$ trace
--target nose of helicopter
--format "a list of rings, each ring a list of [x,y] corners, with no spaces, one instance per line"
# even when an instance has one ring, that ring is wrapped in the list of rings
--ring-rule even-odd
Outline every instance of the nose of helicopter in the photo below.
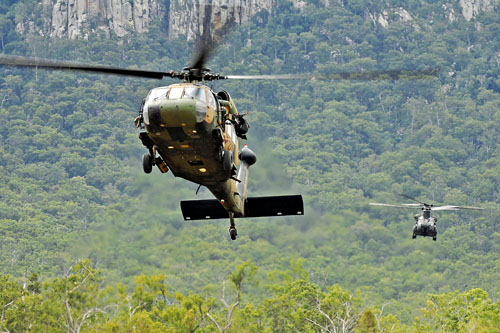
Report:
[[[169,129],[173,128],[182,129],[186,132],[191,132],[195,130],[196,124],[204,121],[207,110],[206,104],[196,100],[190,99],[180,99],[176,100],[163,100],[154,102],[148,105],[147,115],[148,119],[146,126],[147,130],[151,132],[156,132],[161,131],[163,127]]]

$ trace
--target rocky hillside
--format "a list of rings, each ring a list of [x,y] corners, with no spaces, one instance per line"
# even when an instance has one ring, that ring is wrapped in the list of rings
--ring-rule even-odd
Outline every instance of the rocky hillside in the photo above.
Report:
[[[53,37],[86,38],[90,32],[104,31],[108,36],[111,32],[119,36],[123,36],[129,31],[145,32],[150,22],[161,15],[162,8],[157,0],[43,0],[36,8],[42,12],[42,20],[34,21],[35,12],[16,24],[16,31],[23,33],[38,33],[45,36]]]
[[[192,0],[169,1],[161,0],[43,0],[32,12],[16,22],[16,30],[21,33],[33,33],[51,37],[67,37],[71,39],[82,38],[87,39],[89,34],[101,31],[107,35],[114,34],[121,37],[131,31],[142,33],[148,31],[149,24],[154,20],[161,20],[163,26],[170,37],[186,36],[189,40],[203,33],[207,28],[212,29],[224,24],[227,20],[233,20],[239,24],[247,22],[257,13],[264,11],[271,12],[273,5],[273,0],[230,0],[209,2]],[[35,20],[39,12],[42,12],[42,20]]]
[[[21,33],[30,33],[39,34],[44,36],[75,39],[80,38],[88,38],[89,34],[101,31],[108,35],[113,34],[121,37],[131,31],[142,33],[148,31],[148,27],[152,21],[159,20],[169,37],[174,38],[183,35],[190,40],[202,34],[208,29],[215,29],[229,20],[233,20],[240,24],[247,22],[260,12],[259,20],[271,12],[278,3],[274,0],[180,0],[176,1],[164,0],[44,0],[32,8],[32,12],[20,17],[16,17],[16,30]],[[499,0],[460,0],[450,2],[442,6],[442,13],[434,13],[454,22],[461,15],[468,21],[474,19],[479,13],[498,9],[500,5]],[[375,11],[369,8],[363,8],[366,18],[386,28],[393,18],[409,21],[420,13],[412,10],[412,4],[403,3],[390,7],[386,4],[377,5]],[[321,5],[326,7],[337,6],[344,6],[345,2],[330,0],[320,0]],[[294,0],[290,3],[297,8],[306,8],[308,1],[304,0]],[[43,20],[35,19],[41,11]]]

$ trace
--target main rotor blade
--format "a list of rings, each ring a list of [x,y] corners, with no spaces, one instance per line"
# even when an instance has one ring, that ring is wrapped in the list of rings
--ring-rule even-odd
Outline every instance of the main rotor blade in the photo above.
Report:
[[[309,79],[314,77],[308,74],[278,74],[276,75],[232,75],[226,76],[227,79],[246,80],[277,80],[298,79]]]
[[[212,36],[211,33],[211,25],[210,21],[205,22],[203,28],[203,35],[199,39],[197,43],[198,44],[196,53],[194,55],[190,68],[193,69],[203,70],[207,62],[214,53],[223,40],[229,33],[236,24],[234,19],[228,19],[223,26],[217,29],[214,29]],[[211,11],[213,10],[212,5],[207,3],[205,6],[206,15],[211,16]],[[226,8],[220,7],[227,10],[226,6]]]
[[[416,202],[420,203],[422,205],[427,206],[431,206],[418,200],[405,194],[398,194],[401,196]]]
[[[315,75],[314,78],[320,80],[334,80],[338,79],[347,80],[358,80],[362,81],[381,80],[418,80],[435,78],[439,73],[439,69],[423,69],[421,70],[398,70],[376,71],[354,71]]]
[[[444,206],[432,207],[431,210],[436,211],[455,211],[464,209],[473,210],[484,210],[484,209],[479,207],[465,206],[456,206],[446,205],[448,206]]]
[[[394,207],[399,208],[410,208],[419,209],[423,207],[423,205],[417,204],[396,204],[398,205],[393,204],[375,203],[369,203],[369,205],[376,206]]]
[[[164,77],[172,77],[172,72],[164,72],[132,69],[128,69],[98,65],[92,65],[62,61],[56,61],[43,59],[11,56],[0,56],[0,65],[3,65],[19,67],[38,68],[60,70],[66,70],[90,72],[96,73],[120,75],[131,76],[145,78],[161,79]]]
[[[424,70],[402,70],[380,71],[354,72],[342,72],[326,74],[286,74],[264,75],[228,75],[226,79],[251,80],[285,80],[292,79],[296,80],[301,79],[306,80],[310,79],[317,80],[357,80],[361,81],[378,80],[413,80],[428,79],[434,77],[436,77],[439,72],[438,70],[430,69]]]

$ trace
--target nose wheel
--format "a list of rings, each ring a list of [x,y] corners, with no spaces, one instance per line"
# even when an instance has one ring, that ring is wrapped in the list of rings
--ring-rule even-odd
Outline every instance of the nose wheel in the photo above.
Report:
[[[237,232],[234,221],[233,213],[231,211],[229,214],[230,222],[230,224],[229,233],[232,240],[236,240],[237,236]]]
[[[156,165],[160,171],[162,173],[166,173],[169,169],[165,161],[159,156],[156,157],[156,150],[154,146],[153,148],[149,148],[149,153],[143,155],[142,162],[143,167],[143,171],[147,174],[151,173],[152,171],[153,166]]]
[[[149,153],[145,154],[144,154],[142,159],[143,171],[147,174],[151,173],[152,172],[152,168],[154,164],[154,160],[153,156]]]

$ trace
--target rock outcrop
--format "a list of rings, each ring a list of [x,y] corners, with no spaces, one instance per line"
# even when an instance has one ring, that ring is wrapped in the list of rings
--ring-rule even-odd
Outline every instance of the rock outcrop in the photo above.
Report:
[[[86,38],[90,32],[104,31],[107,35],[113,33],[119,36],[123,36],[129,31],[145,32],[150,22],[162,14],[162,11],[158,0],[42,0],[40,5],[43,15],[43,27],[35,27],[31,21],[17,23],[17,30],[21,32],[37,32],[43,35],[53,37]]]
[[[190,40],[202,35],[209,29],[211,33],[231,20],[238,24],[242,24],[249,21],[256,14],[262,11],[272,12],[273,4],[274,0],[213,0],[211,4],[205,1],[182,0],[170,1],[170,7],[168,11],[168,33],[169,37],[176,37],[183,35]]]
[[[119,36],[124,36],[128,30],[134,30],[138,32],[144,32],[152,19],[161,13],[160,7],[157,0],[50,0],[44,0],[42,4],[44,12],[51,14],[45,20],[43,32],[52,37],[63,37],[76,38],[87,35],[90,32],[94,32],[101,30],[108,34],[111,32]]]
[[[483,12],[490,12],[500,7],[500,0],[460,0],[454,4],[450,3],[446,3],[442,5],[443,15],[450,21],[456,21],[459,17],[461,12],[464,19],[468,21],[473,19]],[[411,13],[402,7],[397,8],[388,8],[377,13],[377,12],[372,13],[367,10],[367,17],[374,23],[386,28],[390,25],[391,21],[409,22],[411,23],[414,19]],[[415,25],[413,26],[417,27],[419,26]]]
[[[185,36],[189,41],[208,32],[212,35],[213,31],[219,28],[229,21],[233,21],[239,25],[249,21],[257,14],[262,13],[261,18],[266,16],[272,12],[273,8],[280,0],[173,0],[169,1],[155,0],[40,0],[38,7],[42,13],[42,23],[35,19],[36,13],[31,17],[17,23],[16,29],[20,32],[36,33],[46,36],[64,38],[87,38],[89,34],[101,31],[108,35],[124,36],[128,31],[146,32],[150,23],[154,20],[162,20],[162,26],[167,28],[166,34],[171,37]],[[500,0],[460,0],[450,1],[442,6],[444,15],[451,21],[457,20],[461,14],[468,21],[473,19],[482,12],[497,10],[500,5]],[[403,8],[388,8],[380,12],[368,13],[366,18],[385,28],[391,23],[391,19],[406,22],[413,22],[415,15]],[[324,6],[345,6],[341,0],[320,0],[317,5]],[[297,8],[302,9],[309,5],[307,1],[301,0],[292,0],[293,5]]]
[[[373,24],[378,24],[384,28],[388,27],[390,23],[389,17],[392,16],[397,17],[400,21],[405,22],[409,22],[413,20],[412,15],[408,11],[401,7],[397,8],[393,8],[384,10],[380,13],[370,13],[368,10],[367,13],[368,17],[372,20]]]
[[[163,20],[162,25],[167,27],[168,37],[186,36],[189,40],[223,26],[227,21],[233,21],[238,24],[248,22],[256,14],[262,11],[272,12],[273,4],[276,0],[178,0],[166,2],[159,0],[42,0],[38,7],[42,14],[42,24],[35,25],[37,13],[16,24],[16,31],[23,33],[35,33],[50,37],[67,38],[87,38],[89,34],[101,31],[108,35],[124,36],[128,31],[134,31],[139,33],[146,32],[152,20]],[[165,3],[169,4],[165,8]]]
[[[494,10],[494,5],[491,0],[460,0],[459,3],[462,10],[462,14],[465,19],[469,21],[477,16],[481,12],[486,12]],[[496,2],[496,5],[499,5],[498,0],[492,0]]]

